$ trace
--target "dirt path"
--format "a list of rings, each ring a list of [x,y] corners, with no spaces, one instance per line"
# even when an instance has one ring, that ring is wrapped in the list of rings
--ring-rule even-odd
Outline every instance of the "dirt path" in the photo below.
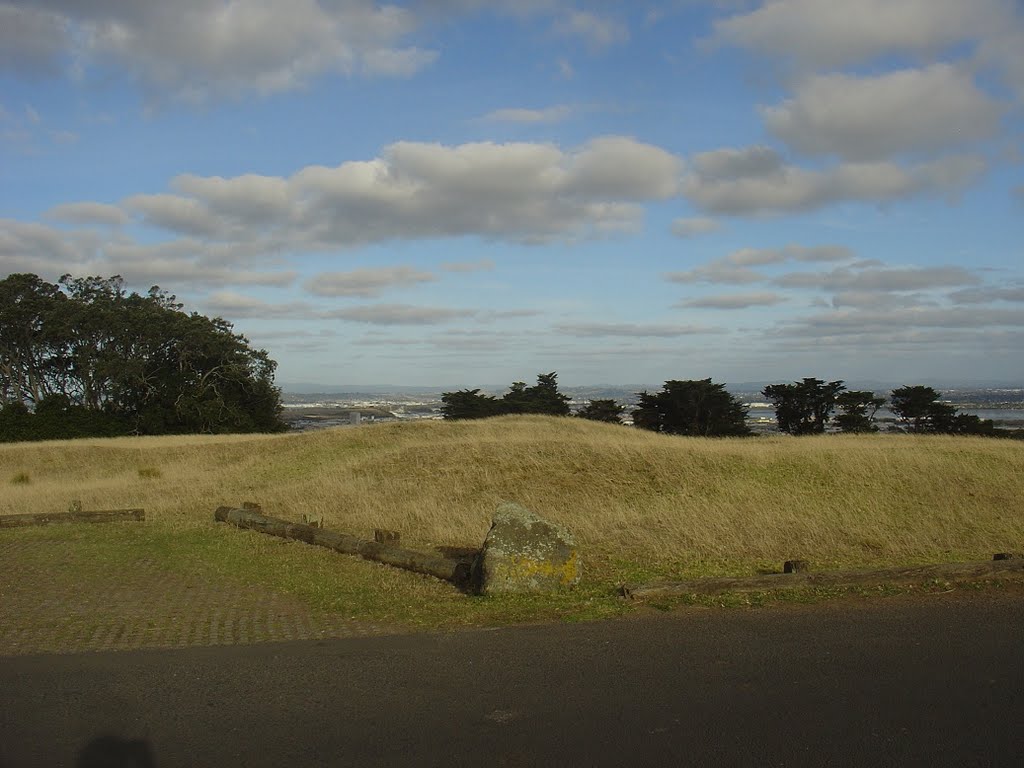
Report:
[[[215,583],[165,568],[143,556],[117,574],[87,561],[72,541],[0,539],[0,657],[25,654],[249,644],[271,641],[374,636],[394,633],[396,629],[350,619],[346,616],[314,614],[293,597],[220,582]],[[52,567],[55,560],[63,564],[58,570]]]

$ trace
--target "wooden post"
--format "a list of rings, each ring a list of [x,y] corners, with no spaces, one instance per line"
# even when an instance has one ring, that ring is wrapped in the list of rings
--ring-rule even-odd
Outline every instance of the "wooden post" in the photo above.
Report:
[[[78,522],[95,523],[131,521],[145,521],[145,509],[123,509],[121,510],[89,511],[75,511],[59,513],[0,515],[0,528],[7,528],[44,525],[56,523]]]
[[[384,529],[374,529],[374,540],[378,543],[396,546],[400,543],[400,532]]]
[[[329,548],[343,554],[356,555],[365,559],[436,577],[462,586],[468,583],[470,576],[470,564],[468,560],[446,558],[432,553],[400,548],[387,543],[364,540],[352,535],[330,531],[266,516],[255,511],[222,506],[214,511],[215,520],[232,524],[238,527]]]

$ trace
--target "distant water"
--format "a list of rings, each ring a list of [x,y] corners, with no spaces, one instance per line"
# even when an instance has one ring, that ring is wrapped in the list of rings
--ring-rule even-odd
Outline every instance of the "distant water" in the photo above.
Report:
[[[984,420],[991,420],[997,423],[1004,422],[1010,422],[1024,426],[1024,409],[986,409],[958,408],[958,412],[975,415]],[[775,421],[775,411],[771,408],[751,408],[748,413],[748,419],[755,421]],[[879,421],[897,419],[896,415],[887,409],[882,409],[877,412],[875,419]]]

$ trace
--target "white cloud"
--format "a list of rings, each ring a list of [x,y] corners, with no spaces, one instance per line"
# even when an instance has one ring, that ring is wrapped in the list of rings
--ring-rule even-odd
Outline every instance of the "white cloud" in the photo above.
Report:
[[[936,306],[937,302],[920,293],[901,293],[858,290],[844,291],[835,294],[832,298],[831,306],[837,308],[850,308],[880,310],[887,310],[905,308],[916,308],[928,306]]]
[[[33,272],[52,280],[63,273],[108,275],[121,274],[133,285],[169,283],[175,286],[212,287],[239,285],[287,286],[295,280],[295,272],[281,269],[263,270],[253,267],[261,262],[263,255],[236,244],[220,244],[185,238],[157,244],[141,244],[119,231],[111,233],[94,230],[67,230],[42,224],[0,219],[0,272]],[[73,209],[75,215],[82,214],[82,208]],[[100,210],[101,218],[108,212]]]
[[[359,269],[346,272],[321,273],[310,279],[306,284],[306,289],[315,295],[329,297],[358,297],[369,298],[376,297],[389,288],[415,285],[434,281],[438,279],[432,274],[403,266],[372,269]]]
[[[326,317],[377,325],[433,325],[471,317],[477,314],[477,310],[472,310],[417,306],[402,304],[378,304],[346,309],[333,310],[322,314]]]
[[[686,238],[693,237],[718,231],[721,227],[721,223],[717,219],[706,217],[695,217],[691,218],[679,218],[672,221],[671,230],[674,235],[681,238]]]
[[[751,215],[788,213],[813,210],[841,201],[884,202],[922,195],[956,193],[977,178],[986,168],[985,160],[977,157],[962,155],[942,157],[929,162],[906,165],[888,162],[843,163],[822,169],[808,169],[785,164],[780,155],[765,147],[753,147],[743,150],[721,150],[697,155],[692,162],[694,171],[684,178],[683,195],[702,210],[722,215]]]
[[[834,262],[851,261],[855,260],[855,254],[848,248],[844,246],[829,245],[819,246],[804,246],[792,244],[779,248],[766,248],[760,249],[746,248],[735,251],[723,258],[725,262],[739,266],[758,266],[784,263],[790,261],[818,263],[823,262]]]
[[[574,109],[570,106],[562,104],[539,109],[523,108],[505,108],[492,111],[483,116],[484,120],[496,122],[507,122],[529,124],[552,123],[561,122],[572,115]]]
[[[571,11],[555,24],[555,30],[561,35],[578,38],[595,48],[603,48],[628,41],[630,36],[628,27],[620,22],[585,11]]]
[[[784,161],[777,151],[767,146],[752,146],[743,148],[727,148],[699,153],[692,158],[691,162],[698,175],[725,181],[742,179],[774,176],[784,169]]]
[[[646,200],[669,198],[677,193],[683,164],[678,158],[663,149],[622,136],[607,136],[592,139],[570,159],[566,186],[568,190],[589,198]]]
[[[787,300],[775,293],[767,292],[754,292],[750,293],[731,294],[696,298],[679,302],[675,307],[682,308],[699,308],[729,310],[736,310],[760,306],[772,306],[782,303]]]
[[[852,161],[880,160],[897,153],[931,152],[986,138],[997,132],[1002,109],[995,101],[978,89],[966,73],[947,64],[935,64],[922,69],[902,70],[872,77],[832,74],[809,78],[798,86],[794,97],[777,106],[761,109],[765,124],[771,132],[798,152],[814,155],[833,155]]]
[[[229,291],[222,291],[211,294],[203,303],[204,308],[211,314],[221,316],[233,320],[239,318],[277,318],[293,316],[308,316],[311,312],[310,306],[303,303],[274,303]],[[269,334],[263,334],[264,338],[269,338]]]
[[[300,88],[324,73],[408,76],[429,65],[438,54],[402,44],[420,23],[413,10],[364,0],[293,0],[285,4],[266,0],[188,0],[187,4],[144,0],[106,0],[99,2],[48,0],[48,11],[38,9],[36,0],[9,0],[0,7],[0,68],[54,72],[65,59],[73,59],[81,69],[109,66],[141,83],[150,93],[195,102],[252,92],[267,94]]]
[[[825,273],[802,272],[783,275],[773,280],[777,286],[793,288],[815,288],[827,291],[881,292],[910,291],[976,285],[981,281],[976,274],[962,267],[946,266],[942,267],[902,268],[872,268],[856,271],[846,268],[841,268]]]
[[[441,269],[445,271],[456,273],[468,273],[482,271],[491,271],[495,269],[495,263],[492,259],[483,258],[476,261],[464,262],[447,262],[441,264]]]
[[[556,331],[567,335],[579,337],[651,337],[670,338],[693,335],[715,333],[721,333],[721,329],[712,328],[703,326],[684,326],[665,324],[600,323],[567,323],[554,326]]]
[[[335,167],[307,166],[288,178],[249,175],[232,178],[181,176],[171,183],[178,194],[135,195],[123,203],[151,225],[182,234],[252,242],[267,237],[277,249],[287,245],[298,249],[326,250],[394,239],[472,235],[526,242],[571,238],[637,228],[644,213],[637,203],[668,197],[676,191],[681,162],[665,150],[624,137],[600,137],[570,152],[553,145],[534,143],[475,143],[451,146],[400,141],[385,148],[381,157],[368,161],[347,162]]]
[[[958,304],[986,304],[999,301],[1006,302],[1024,302],[1024,284],[1008,287],[996,287],[990,286],[974,288],[968,288],[953,292],[949,295],[949,299]]]
[[[22,7],[18,4],[5,3],[0,5],[0,70],[29,75],[54,74],[58,69],[60,55],[68,43],[65,19],[59,14],[29,5]]]
[[[130,219],[127,213],[117,206],[95,202],[80,202],[57,205],[43,214],[48,218],[75,224],[86,225],[121,226],[127,224]]]
[[[685,284],[701,283],[722,284],[748,284],[766,281],[766,276],[749,267],[781,264],[792,261],[811,263],[853,261],[855,257],[852,251],[843,246],[828,245],[818,246],[805,246],[791,244],[780,248],[769,248],[763,249],[743,248],[690,270],[666,273],[663,277],[669,282]]]
[[[142,194],[129,197],[123,203],[130,210],[140,215],[145,224],[191,236],[204,237],[215,236],[223,232],[221,223],[209,208],[198,200],[170,194]]]
[[[748,268],[733,265],[721,260],[717,260],[690,270],[670,272],[663,276],[666,281],[674,283],[687,284],[701,283],[722,284],[748,284],[762,282],[767,279],[764,275]]]
[[[718,42],[748,47],[768,55],[789,57],[804,65],[816,68],[839,67],[891,53],[934,53],[965,40],[994,33],[1013,15],[1013,0],[858,0],[854,2],[823,2],[819,0],[770,0],[752,12],[740,14],[714,22],[715,37]]]
[[[363,70],[366,74],[393,77],[410,77],[434,63],[439,56],[439,52],[415,48],[403,49],[380,49],[367,52],[363,57]]]
[[[879,311],[845,310],[804,318],[794,325],[785,327],[783,331],[786,335],[848,335],[874,333],[895,333],[905,329],[922,328],[967,329],[992,329],[1002,327],[1024,327],[1024,310],[1014,309],[947,307],[914,307]]]

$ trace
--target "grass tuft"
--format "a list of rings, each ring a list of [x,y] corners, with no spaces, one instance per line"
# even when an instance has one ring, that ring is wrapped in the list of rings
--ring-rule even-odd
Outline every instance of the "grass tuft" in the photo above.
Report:
[[[22,471],[14,474],[10,480],[11,484],[16,485],[27,485],[31,483],[31,476],[26,472]]]
[[[158,479],[164,476],[160,468],[152,467],[140,467],[138,470],[138,477],[144,479]]]

